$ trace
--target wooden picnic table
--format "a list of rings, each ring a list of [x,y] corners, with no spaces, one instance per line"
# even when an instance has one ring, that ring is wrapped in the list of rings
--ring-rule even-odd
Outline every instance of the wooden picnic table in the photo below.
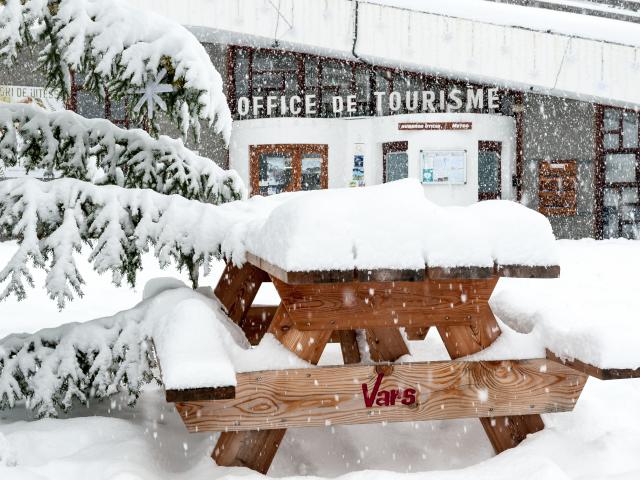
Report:
[[[561,273],[559,267],[504,265],[448,269],[394,270],[287,272],[249,253],[247,262],[240,268],[228,264],[214,292],[230,319],[241,327],[252,344],[257,344],[266,332],[273,334],[284,346],[311,364],[317,364],[328,341],[340,342],[344,365],[311,368],[237,373],[237,386],[166,391],[167,399],[175,404],[189,432],[222,431],[212,456],[220,466],[245,466],[266,474],[287,429],[299,427],[478,417],[497,453],[515,446],[528,435],[545,427],[539,414],[572,410],[586,382],[587,374],[549,359],[493,361],[468,361],[456,360],[487,348],[501,333],[488,301],[500,277],[555,278]],[[429,328],[437,328],[452,361],[396,362],[410,352],[399,328],[403,327],[409,340],[425,339]],[[272,281],[282,301],[278,306],[252,305],[261,283]],[[364,334],[370,358],[362,359],[357,337]]]

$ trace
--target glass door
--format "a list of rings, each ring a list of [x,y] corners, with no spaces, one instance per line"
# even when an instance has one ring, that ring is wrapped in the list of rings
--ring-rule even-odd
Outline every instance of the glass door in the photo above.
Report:
[[[291,191],[325,189],[328,185],[328,174],[327,167],[328,145],[292,144],[276,144],[274,145],[260,145],[250,146],[250,172],[251,194],[266,196]]]
[[[501,142],[481,141],[478,144],[478,200],[501,199],[501,154],[502,146]]]
[[[385,183],[401,179],[408,178],[408,142],[404,141],[400,141],[396,142],[388,142],[382,144],[383,150],[383,183]]]

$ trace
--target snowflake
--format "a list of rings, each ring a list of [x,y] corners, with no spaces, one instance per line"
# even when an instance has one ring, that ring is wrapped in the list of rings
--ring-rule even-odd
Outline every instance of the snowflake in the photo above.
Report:
[[[143,105],[146,103],[149,120],[153,118],[153,114],[156,103],[162,111],[166,111],[166,104],[159,95],[159,94],[173,92],[173,87],[169,84],[161,83],[167,73],[166,69],[162,69],[156,76],[154,80],[148,83],[143,88],[133,91],[137,94],[143,94],[134,108],[135,113],[139,112]]]

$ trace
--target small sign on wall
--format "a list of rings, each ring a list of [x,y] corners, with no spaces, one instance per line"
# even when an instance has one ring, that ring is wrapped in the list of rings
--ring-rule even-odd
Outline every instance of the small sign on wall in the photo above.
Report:
[[[420,150],[422,178],[422,184],[442,184],[459,185],[466,184],[466,174],[467,154],[466,150]]]
[[[0,85],[0,103],[13,103],[34,104],[44,109],[51,111],[65,110],[64,102],[58,98],[52,90],[42,87],[28,86]]]
[[[350,187],[360,187],[365,186],[364,169],[364,144],[360,143],[356,143],[354,146],[353,167],[352,170],[352,179],[350,183]]]
[[[427,130],[436,131],[451,130],[455,131],[464,130],[472,130],[472,122],[404,122],[398,124],[398,129],[403,131],[410,130]]]

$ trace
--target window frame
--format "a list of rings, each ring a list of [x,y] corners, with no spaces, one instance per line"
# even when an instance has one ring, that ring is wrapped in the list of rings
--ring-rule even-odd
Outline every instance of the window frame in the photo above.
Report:
[[[289,154],[292,159],[292,180],[285,192],[302,191],[302,157],[306,154],[320,154],[321,160],[320,189],[328,189],[328,145],[324,144],[259,144],[259,145],[249,145],[249,171],[251,196],[260,195],[260,155],[272,153],[281,154]]]
[[[127,101],[125,100],[125,118],[112,118],[112,103],[107,89],[105,87],[105,95],[102,100],[104,104],[103,106],[104,114],[101,118],[109,120],[112,123],[122,128],[129,129],[130,123],[127,106]],[[66,109],[78,113],[78,93],[85,91],[84,87],[78,84],[75,72],[71,72],[71,91],[70,96],[65,106]]]
[[[622,199],[624,189],[636,189],[636,196],[640,199],[640,112],[634,109],[623,108],[600,104],[596,105],[595,126],[596,131],[595,156],[595,237],[599,239],[608,238],[605,234],[605,213],[610,207],[604,205],[605,190],[615,190]],[[635,182],[606,182],[606,157],[611,154],[634,154],[636,159],[635,170]],[[624,147],[624,141],[623,134],[625,113],[632,113],[637,116],[638,137],[636,147]],[[620,118],[618,128],[605,132],[605,110],[612,110],[620,112]],[[625,225],[635,225],[640,229],[640,219],[632,220],[624,219],[620,208],[617,213],[618,221],[618,234],[623,238],[622,233]],[[606,134],[618,134],[618,149],[605,148],[604,139]],[[638,202],[623,204],[627,206],[633,206],[640,211],[640,200]]]

